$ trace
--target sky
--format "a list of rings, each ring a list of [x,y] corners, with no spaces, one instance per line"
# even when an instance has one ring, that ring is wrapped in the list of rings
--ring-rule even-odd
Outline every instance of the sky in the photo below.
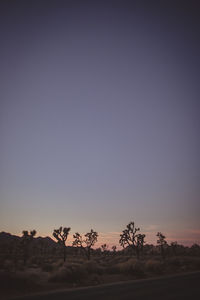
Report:
[[[0,6],[0,137],[0,230],[20,235],[23,230],[37,229],[38,235],[52,235],[52,230],[61,226],[71,227],[71,235],[76,232],[86,233],[92,228],[99,233],[101,241],[117,245],[121,232],[131,220],[145,233],[147,242],[156,242],[155,234],[159,231],[166,235],[168,241],[177,241],[186,245],[200,242],[200,183],[199,94],[200,90],[199,79],[200,62],[199,5],[198,1],[103,1],[51,1],[12,1],[2,0]]]

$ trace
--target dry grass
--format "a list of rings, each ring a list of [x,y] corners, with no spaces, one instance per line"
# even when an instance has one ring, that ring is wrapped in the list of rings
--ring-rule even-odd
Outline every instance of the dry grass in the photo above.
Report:
[[[52,258],[43,260],[30,260],[25,268],[22,261],[18,261],[16,265],[10,260],[8,259],[1,263],[0,270],[0,290],[1,294],[12,293],[18,294],[29,293],[41,290],[64,287],[85,286],[130,279],[142,278],[161,275],[164,274],[171,274],[200,269],[200,257],[170,257],[163,261],[159,256],[137,260],[136,258],[128,256],[104,256],[94,257],[89,262],[83,257],[69,257],[66,263],[59,259],[54,259]]]
[[[153,274],[158,275],[162,274],[164,270],[164,263],[162,261],[153,259],[150,259],[145,262],[145,267],[146,271]]]
[[[82,265],[78,263],[71,263],[69,262],[62,265],[62,266],[55,271],[52,272],[49,276],[48,282],[63,282],[76,283],[80,283],[86,278],[88,274],[86,268]]]
[[[137,278],[145,277],[144,276],[144,263],[142,261],[138,261],[138,260],[134,258],[130,258],[130,259],[124,262],[119,263],[117,266],[118,269],[120,273],[129,274],[127,275],[132,275]]]

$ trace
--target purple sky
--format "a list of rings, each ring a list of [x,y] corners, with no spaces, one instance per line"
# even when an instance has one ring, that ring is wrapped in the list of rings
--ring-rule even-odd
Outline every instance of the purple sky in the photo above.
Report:
[[[72,227],[72,234],[76,231],[85,232],[92,228],[107,236],[107,240],[118,240],[118,234],[132,219],[147,235],[150,241],[157,231],[162,231],[170,239],[185,243],[200,242],[200,227],[199,214],[200,208],[199,155],[200,151],[199,132],[199,98],[200,88],[199,81],[200,59],[199,5],[197,1],[30,1],[4,1],[0,5],[1,46],[0,51],[0,123],[0,162],[1,166],[0,179],[0,230],[20,234],[22,230],[35,228],[40,235],[51,234],[53,229],[61,225]]]

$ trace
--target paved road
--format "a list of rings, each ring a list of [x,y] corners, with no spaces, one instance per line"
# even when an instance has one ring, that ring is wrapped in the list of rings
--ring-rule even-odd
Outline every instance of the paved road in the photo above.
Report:
[[[193,273],[160,278],[156,279],[151,279],[141,280],[115,284],[106,285],[102,285],[97,287],[81,288],[74,290],[53,292],[37,295],[18,298],[15,299],[22,300],[101,300],[114,299],[133,300],[170,300],[175,299],[173,300],[186,299],[184,300],[200,299],[200,272],[195,272],[197,273]]]

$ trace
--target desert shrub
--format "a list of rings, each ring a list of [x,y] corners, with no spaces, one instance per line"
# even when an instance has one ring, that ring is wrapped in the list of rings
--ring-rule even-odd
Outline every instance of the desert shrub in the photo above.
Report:
[[[13,274],[11,272],[5,271],[2,270],[0,273],[0,289],[3,290],[1,289],[6,289],[12,287],[12,280]]]
[[[19,271],[24,271],[26,268],[23,263],[24,262],[20,260],[20,262],[19,260],[16,266],[16,270]]]
[[[8,260],[8,259],[4,261],[2,268],[7,271],[12,271],[14,267],[14,263],[10,260]]]
[[[43,258],[34,256],[30,258],[28,262],[30,266],[31,265],[36,265],[37,263],[37,265],[41,264],[42,260],[42,259]]]
[[[88,274],[86,268],[82,265],[74,263],[66,263],[56,271],[52,273],[49,277],[49,282],[59,282],[78,283],[82,281],[86,278]]]
[[[115,265],[109,265],[106,269],[106,273],[109,274],[115,274],[120,273],[119,268],[119,266],[114,264]]]
[[[90,277],[90,284],[96,285],[99,284],[103,283],[101,277],[100,277],[96,274],[92,274]]]
[[[118,264],[118,266],[117,266],[120,272],[123,273],[133,275],[137,277],[144,277],[145,273],[144,272],[144,263],[135,259],[129,259],[128,261]]]
[[[29,270],[27,270],[21,274],[22,277],[25,276],[29,279],[27,280],[34,283],[39,283],[41,279],[42,275],[43,274],[39,271],[41,270],[37,270],[31,269]]]
[[[181,265],[181,261],[180,259],[176,257],[171,257],[173,258],[169,258],[166,262],[166,264],[170,269],[171,267],[174,271],[174,269],[178,269],[180,268],[182,264]]]
[[[106,263],[110,263],[110,262],[112,258],[109,256],[105,257],[104,256],[104,260]]]
[[[40,278],[39,274],[38,274],[34,272],[25,272],[27,271],[21,272],[13,272],[4,271],[0,272],[0,289],[3,290],[8,290],[6,289],[15,290],[29,290],[38,286],[39,286]]]
[[[200,269],[200,258],[196,257],[181,257],[181,260],[180,258],[182,269],[188,270],[193,269]]]
[[[46,264],[43,264],[41,268],[43,270],[41,271],[48,272],[52,272],[54,270],[55,266],[54,265],[49,263],[44,263]]]
[[[162,262],[158,260],[153,259],[149,259],[149,260],[145,262],[145,267],[146,271],[150,272],[154,274],[157,274],[158,275],[163,273],[164,267],[163,262]]]
[[[195,262],[194,260],[193,264],[196,269],[200,269],[200,257],[196,258],[195,256]]]
[[[57,269],[63,266],[64,263],[63,260],[60,259],[56,261],[57,262],[52,263],[55,269],[57,268]]]
[[[84,265],[84,266],[89,274],[102,274],[103,272],[103,268],[99,265],[98,265],[96,261],[92,260],[94,261],[87,261]]]
[[[112,263],[115,264],[116,264],[128,261],[130,258],[131,257],[123,256],[116,256],[112,258]]]
[[[170,259],[169,257],[165,263],[165,266],[168,271],[183,271],[192,270],[196,270],[200,269],[200,258],[194,257],[171,257]]]

